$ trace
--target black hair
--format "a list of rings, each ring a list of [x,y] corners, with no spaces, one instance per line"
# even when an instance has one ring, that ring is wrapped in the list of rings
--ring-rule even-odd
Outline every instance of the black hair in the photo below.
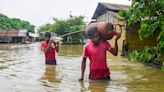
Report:
[[[51,36],[50,32],[45,32],[44,37],[51,38]]]
[[[98,32],[97,27],[93,27],[89,29],[87,33],[88,36],[92,36],[94,33]]]

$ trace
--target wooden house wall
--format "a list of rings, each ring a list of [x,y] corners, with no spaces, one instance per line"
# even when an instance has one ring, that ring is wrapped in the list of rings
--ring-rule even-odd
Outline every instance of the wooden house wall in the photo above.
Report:
[[[152,36],[141,41],[139,38],[138,30],[134,30],[130,31],[126,31],[125,36],[126,34],[125,39],[128,43],[129,45],[129,49],[130,51],[135,50],[140,50],[138,51],[142,50],[145,46],[155,46],[157,43],[156,39],[157,35],[157,33],[156,33]]]
[[[103,21],[113,23],[116,21],[120,20],[113,15],[108,12],[102,15],[97,18],[97,22],[102,22]]]
[[[12,37],[0,36],[0,43],[10,43],[12,41]]]

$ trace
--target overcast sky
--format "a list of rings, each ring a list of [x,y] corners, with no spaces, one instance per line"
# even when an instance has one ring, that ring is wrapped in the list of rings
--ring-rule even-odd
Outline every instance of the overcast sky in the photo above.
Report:
[[[123,4],[130,5],[130,2],[127,0],[0,0],[0,13],[2,13],[12,18],[20,18],[20,19],[28,21],[34,25],[38,27],[38,26],[42,26],[41,25],[52,21],[52,18],[50,17],[62,18],[64,19],[69,17],[70,11],[73,16],[84,15],[86,16],[85,20],[89,22],[98,4],[98,2],[105,2]]]

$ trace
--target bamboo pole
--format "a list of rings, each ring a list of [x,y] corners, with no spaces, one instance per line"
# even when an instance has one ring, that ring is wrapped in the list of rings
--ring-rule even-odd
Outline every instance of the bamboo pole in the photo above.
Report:
[[[79,33],[84,31],[82,30],[78,30],[80,31],[77,31],[69,33],[59,36],[60,37],[62,38],[63,37],[74,34]]]

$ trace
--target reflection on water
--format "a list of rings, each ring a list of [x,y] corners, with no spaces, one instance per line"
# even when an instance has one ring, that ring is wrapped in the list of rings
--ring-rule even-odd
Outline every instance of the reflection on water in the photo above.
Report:
[[[106,92],[108,87],[110,86],[109,83],[111,82],[104,80],[96,80],[92,81],[89,81],[89,90],[92,92]]]
[[[11,50],[0,50],[0,91],[3,92],[164,92],[164,73],[157,69],[152,68],[144,66],[142,64],[135,62],[127,62],[127,58],[117,57],[118,58],[108,55],[108,65],[110,69],[111,73],[111,81],[97,80],[88,80],[89,68],[89,63],[87,59],[87,66],[85,74],[84,82],[79,82],[77,78],[80,78],[81,69],[82,49],[83,46],[79,45],[73,45],[69,46],[65,45],[60,46],[60,52],[57,57],[57,61],[58,65],[56,66],[46,66],[44,62],[44,54],[38,49],[39,43],[34,44],[20,45],[10,49]]]
[[[109,91],[109,90],[106,89],[110,87],[110,81],[102,80],[89,80],[89,83],[87,84],[83,82],[81,82],[81,92],[87,92],[85,91],[96,92],[104,92]],[[111,89],[110,92],[111,91],[112,91]]]
[[[60,83],[60,79],[56,78],[57,76],[56,67],[53,65],[47,65],[45,71],[45,72],[42,78],[40,79],[44,80],[48,80],[50,82]]]

